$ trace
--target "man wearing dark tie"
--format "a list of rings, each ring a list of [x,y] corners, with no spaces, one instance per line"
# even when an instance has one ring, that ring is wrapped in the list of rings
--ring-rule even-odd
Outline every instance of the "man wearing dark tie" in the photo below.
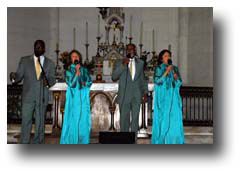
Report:
[[[147,82],[144,75],[144,62],[137,57],[136,52],[136,46],[133,44],[127,44],[127,57],[122,60],[117,61],[114,68],[112,76],[112,80],[115,81],[119,80],[118,93],[117,101],[119,105],[120,111],[120,131],[125,132],[129,132],[129,131],[137,133],[138,129],[139,113],[142,100],[146,101],[147,94],[148,90],[147,86]]]
[[[55,84],[55,65],[51,60],[44,56],[45,50],[45,44],[43,40],[36,40],[34,44],[34,54],[29,56],[22,57],[19,63],[19,65],[16,73],[11,73],[10,76],[11,81],[15,83],[19,83],[23,80],[22,105],[22,115],[21,134],[21,138],[20,143],[27,144],[25,143],[30,143],[30,137],[32,126],[32,120],[34,112],[35,114],[35,134],[33,139],[33,143],[44,143],[44,139],[45,125],[44,123],[45,119],[45,115],[48,102],[49,87]]]

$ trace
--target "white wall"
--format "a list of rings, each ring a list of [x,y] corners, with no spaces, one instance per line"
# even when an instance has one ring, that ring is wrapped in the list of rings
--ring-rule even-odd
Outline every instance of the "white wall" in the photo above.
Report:
[[[7,13],[8,11],[7,26],[7,48],[8,46],[7,53],[7,59],[8,70],[7,73],[9,77],[9,72],[16,71],[20,57],[28,55],[33,54],[34,40],[41,39],[45,40],[46,46],[46,51],[47,51],[46,55],[48,55],[50,50],[49,47],[49,33],[50,35],[49,28],[50,23],[49,14],[49,8],[8,8]],[[8,81],[9,84],[9,78]]]
[[[212,13],[210,8],[124,8],[125,16],[125,22],[124,41],[129,32],[129,21],[131,14],[133,17],[133,43],[139,45],[140,25],[143,20],[143,50],[152,51],[152,30],[155,29],[156,48],[157,54],[162,49],[167,48],[169,43],[172,45],[173,59],[174,63],[179,65],[185,85],[191,85],[212,86],[213,75],[212,56]],[[32,53],[33,47],[33,43],[35,39],[45,39],[47,47],[47,55],[56,62],[55,50],[57,39],[57,31],[59,27],[60,52],[73,49],[73,28],[76,27],[76,49],[80,50],[84,59],[86,54],[85,47],[85,23],[88,22],[89,32],[89,59],[96,54],[97,16],[99,13],[97,8],[59,8],[59,24],[58,21],[58,8],[8,8],[8,75],[11,71],[15,71],[20,57]],[[101,25],[100,29],[104,39],[105,38],[104,21],[100,20]],[[208,69],[199,71],[199,67],[208,66]]]

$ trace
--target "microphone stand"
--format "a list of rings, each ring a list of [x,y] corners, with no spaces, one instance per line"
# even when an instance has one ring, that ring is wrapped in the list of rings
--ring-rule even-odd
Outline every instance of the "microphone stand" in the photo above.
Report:
[[[45,102],[44,91],[44,79],[46,80],[47,84],[46,88],[47,87],[48,88],[50,87],[49,84],[48,80],[46,76],[46,74],[43,68],[43,66],[42,66],[40,61],[40,57],[38,57],[38,62],[41,68],[40,81],[40,89],[39,100],[40,98],[42,102],[39,104],[39,114],[42,115],[42,110],[43,107]],[[43,123],[44,121],[44,126],[45,128],[45,113],[43,115],[44,115],[43,118],[44,116]],[[44,128],[42,129],[46,130]],[[40,129],[39,127],[38,129]],[[35,121],[36,123],[36,120]],[[40,125],[39,126],[40,128]]]

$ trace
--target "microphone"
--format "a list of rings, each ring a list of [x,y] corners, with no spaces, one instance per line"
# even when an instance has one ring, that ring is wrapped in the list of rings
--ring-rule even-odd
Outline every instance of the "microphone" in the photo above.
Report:
[[[79,60],[74,60],[74,64],[76,65],[81,63],[80,62]]]
[[[170,59],[168,59],[168,65],[173,65],[172,63],[172,60]],[[172,70],[174,74],[175,72],[174,66],[172,66]]]
[[[74,60],[74,64],[76,65],[80,64],[80,61],[78,60]],[[80,65],[79,70],[80,72],[80,69],[81,65]],[[76,72],[77,72],[76,68],[75,71]]]
[[[168,65],[174,65],[172,63],[172,60],[170,59],[168,59]],[[175,67],[173,66],[172,66],[173,70],[172,68],[174,74],[175,73],[176,73]]]
[[[170,59],[168,59],[168,65],[172,65],[172,60]]]

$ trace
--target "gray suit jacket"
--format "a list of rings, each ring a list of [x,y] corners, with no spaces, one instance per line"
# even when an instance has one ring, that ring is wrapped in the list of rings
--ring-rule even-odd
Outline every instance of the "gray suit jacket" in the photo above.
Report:
[[[137,58],[134,59],[136,59],[135,63],[136,69],[135,75],[133,80],[132,80],[129,69],[127,65],[123,65],[121,60],[116,61],[114,69],[112,75],[112,80],[115,81],[119,80],[118,95],[117,100],[118,104],[122,105],[122,102],[127,103],[131,102],[132,98],[135,98],[139,104],[140,103],[141,103],[142,96],[149,91],[148,90],[147,82],[144,75],[144,62],[141,60]],[[125,97],[124,95],[125,92]]]
[[[40,88],[44,86],[40,86],[40,82],[37,78],[35,68],[34,60],[34,56],[32,55],[30,56],[26,56],[21,58],[16,74],[16,78],[15,82],[17,83],[23,81],[23,82],[22,102],[34,102],[32,101],[40,102],[39,96],[40,98],[40,93],[44,92],[45,106],[48,102],[48,91],[49,91],[47,87],[40,89]],[[44,70],[48,79],[50,86],[53,86],[55,83],[55,66],[53,62],[45,56],[43,67]]]

